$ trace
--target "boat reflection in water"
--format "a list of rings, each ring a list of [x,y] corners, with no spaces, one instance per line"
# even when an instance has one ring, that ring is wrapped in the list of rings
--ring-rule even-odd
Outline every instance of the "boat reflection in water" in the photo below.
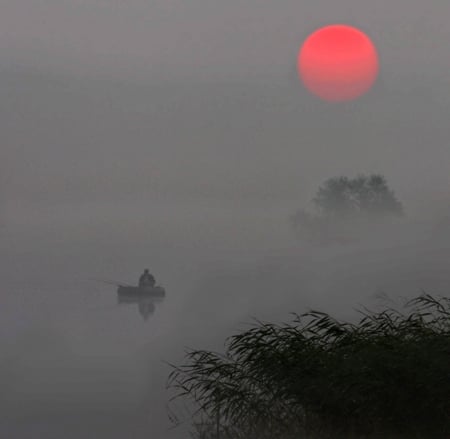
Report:
[[[156,306],[154,305],[163,301],[165,296],[165,289],[159,286],[149,287],[119,286],[117,292],[119,304],[137,304],[140,313],[144,320],[146,320],[155,312]]]

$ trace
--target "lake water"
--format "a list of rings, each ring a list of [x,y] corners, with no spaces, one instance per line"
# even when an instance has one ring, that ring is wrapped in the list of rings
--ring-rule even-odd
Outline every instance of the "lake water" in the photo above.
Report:
[[[338,316],[346,316],[359,304],[369,304],[371,295],[379,289],[413,295],[429,285],[443,295],[450,279],[446,266],[450,253],[449,239],[424,240],[425,233],[405,232],[404,240],[398,232],[396,242],[387,239],[356,249],[315,249],[295,241],[284,221],[287,213],[282,209],[241,209],[239,215],[232,216],[219,209],[184,211],[183,221],[170,223],[173,214],[155,217],[135,209],[134,224],[120,217],[111,222],[111,212],[98,210],[95,223],[87,226],[88,210],[64,222],[54,213],[31,227],[23,215],[23,222],[7,223],[8,233],[4,234],[5,255],[1,269],[2,291],[0,298],[0,344],[1,412],[0,437],[11,439],[64,439],[169,438],[186,437],[186,426],[173,430],[168,419],[166,381],[170,369],[164,361],[179,363],[186,348],[221,348],[224,338],[242,328],[254,317],[273,321],[288,320],[291,311],[303,312],[312,307],[319,307]],[[146,319],[140,314],[152,311],[150,305],[140,313],[138,304],[118,304],[115,287],[90,279],[99,277],[133,283],[146,265],[166,288],[167,296]],[[252,227],[252,218],[258,217],[258,227]]]

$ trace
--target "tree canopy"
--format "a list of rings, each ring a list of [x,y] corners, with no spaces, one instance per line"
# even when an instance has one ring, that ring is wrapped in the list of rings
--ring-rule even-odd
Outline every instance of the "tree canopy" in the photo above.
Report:
[[[307,238],[327,242],[338,240],[342,242],[353,241],[357,236],[354,226],[357,221],[361,224],[372,225],[376,222],[389,218],[403,217],[404,213],[403,205],[396,197],[393,191],[389,186],[384,176],[377,174],[365,175],[361,174],[354,178],[344,176],[329,178],[323,185],[319,187],[315,196],[312,200],[313,207],[312,211],[301,209],[294,214],[291,219],[295,229],[306,234]],[[352,231],[350,237],[347,225]]]
[[[344,176],[331,178],[326,181],[318,190],[313,202],[318,212],[323,215],[342,216],[361,214],[365,214],[373,216],[388,215],[403,215],[403,206],[396,198],[394,192],[390,189],[384,176],[376,174],[368,175],[360,175],[352,179]]]

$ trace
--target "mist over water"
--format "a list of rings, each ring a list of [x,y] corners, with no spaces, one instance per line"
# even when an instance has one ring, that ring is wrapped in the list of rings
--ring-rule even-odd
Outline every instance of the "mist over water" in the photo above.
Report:
[[[449,212],[443,202],[448,196],[448,126],[440,104],[430,100],[422,104],[434,113],[432,121],[425,110],[404,104],[403,99],[415,102],[415,96],[377,98],[345,107],[342,112],[303,101],[287,86],[256,84],[180,84],[151,87],[44,77],[24,72],[0,76],[2,115],[0,126],[6,143],[1,152],[1,215],[0,376],[1,438],[159,438],[184,437],[185,429],[169,430],[165,384],[169,368],[163,361],[180,362],[186,347],[221,350],[225,337],[245,327],[253,317],[271,321],[289,321],[291,313],[318,308],[343,319],[355,318],[354,306],[375,304],[374,295],[383,291],[393,298],[415,296],[423,289],[432,294],[448,295],[450,248]],[[382,172],[406,208],[407,217],[392,224],[366,226],[359,241],[346,245],[317,246],[297,238],[289,222],[290,215],[308,202],[324,179],[337,175],[355,175],[360,172]],[[118,305],[115,287],[90,280],[94,278],[133,283],[147,266],[168,293],[147,320],[142,319],[137,304]],[[427,178],[418,181],[417,169],[426,172]],[[402,101],[402,113],[394,111]],[[428,140],[428,151],[420,148]]]
[[[183,429],[167,431],[165,379],[169,370],[162,360],[180,362],[185,347],[220,349],[226,336],[243,328],[254,317],[275,321],[288,321],[290,312],[303,312],[310,308],[320,308],[343,318],[355,318],[352,307],[374,303],[373,295],[381,290],[393,297],[415,295],[421,287],[432,293],[447,294],[449,277],[446,265],[450,255],[449,234],[431,235],[427,224],[415,224],[406,219],[404,224],[370,237],[362,244],[351,247],[319,248],[295,240],[284,220],[283,211],[265,212],[264,237],[260,228],[252,228],[255,216],[263,215],[261,211],[235,211],[238,226],[219,209],[205,218],[200,212],[189,219],[179,215],[180,224],[166,230],[168,235],[176,236],[176,242],[161,242],[143,227],[129,227],[130,232],[119,240],[109,239],[113,234],[98,235],[90,245],[69,232],[57,238],[47,233],[47,244],[36,239],[38,246],[21,230],[9,235],[21,257],[20,270],[4,262],[1,331],[1,404],[4,421],[0,428],[3,437],[87,437],[98,438],[182,436]],[[131,283],[148,260],[150,267],[167,289],[167,296],[146,322],[139,314],[137,305],[118,305],[114,287],[90,281],[89,277],[117,278]],[[190,233],[183,237],[176,229],[188,220]],[[218,238],[233,224],[233,241]],[[203,233],[205,220],[215,225],[215,232]],[[149,210],[136,207],[133,212],[151,217]],[[51,250],[55,244],[59,250],[54,255]]]

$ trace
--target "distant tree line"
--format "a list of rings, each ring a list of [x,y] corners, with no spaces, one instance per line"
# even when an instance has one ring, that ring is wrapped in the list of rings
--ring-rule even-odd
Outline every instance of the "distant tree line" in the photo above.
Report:
[[[330,178],[320,187],[312,201],[313,208],[312,212],[301,208],[291,218],[295,229],[310,238],[328,241],[338,238],[343,226],[360,221],[376,222],[387,218],[400,217],[404,215],[404,209],[402,204],[396,197],[393,191],[389,186],[384,176],[377,174],[365,175],[361,174],[354,178],[343,176]]]
[[[388,307],[383,312],[360,311],[363,317],[357,324],[339,322],[324,312],[312,311],[299,315],[290,323],[280,325],[258,322],[252,328],[227,339],[225,354],[202,350],[194,350],[187,353],[184,364],[173,368],[169,378],[169,386],[176,399],[190,399],[196,410],[192,418],[195,438],[249,439],[298,438],[321,439],[384,438],[409,439],[449,439],[450,433],[450,298],[437,299],[425,293],[418,297],[406,303],[404,313]]]

